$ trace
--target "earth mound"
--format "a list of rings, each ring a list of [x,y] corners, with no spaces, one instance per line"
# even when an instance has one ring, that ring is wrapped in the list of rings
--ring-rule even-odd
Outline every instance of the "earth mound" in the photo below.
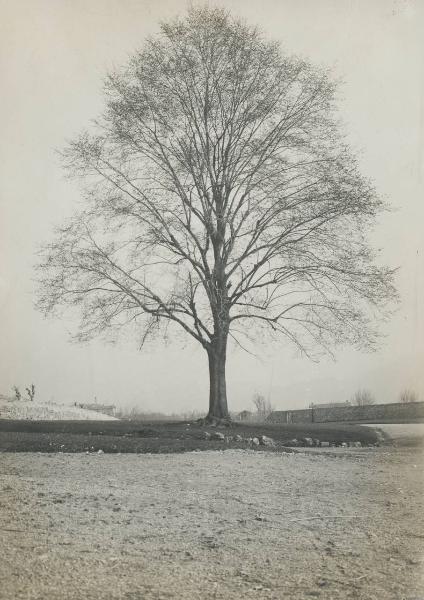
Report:
[[[24,400],[18,400],[11,398],[0,397],[0,419],[40,421],[61,420],[89,420],[96,421],[117,420],[115,417],[92,410],[89,410],[75,406],[52,403]]]

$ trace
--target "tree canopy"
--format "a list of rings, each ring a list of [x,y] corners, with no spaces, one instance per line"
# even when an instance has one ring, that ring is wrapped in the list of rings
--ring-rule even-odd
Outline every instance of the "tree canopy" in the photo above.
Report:
[[[392,270],[378,266],[367,236],[371,225],[384,206],[370,181],[360,174],[357,160],[348,147],[336,110],[336,84],[330,73],[298,57],[283,54],[276,43],[267,41],[261,32],[219,9],[191,8],[186,16],[161,25],[160,33],[148,40],[125,67],[107,76],[104,88],[106,109],[93,126],[69,144],[62,154],[68,174],[84,181],[85,199],[83,208],[45,247],[40,266],[39,307],[47,313],[61,307],[77,307],[82,315],[78,337],[82,340],[132,324],[140,333],[141,344],[162,327],[179,326],[207,350],[216,397],[225,396],[225,407],[209,410],[217,416],[226,416],[225,364],[228,336],[241,345],[258,329],[281,335],[310,357],[319,349],[331,353],[335,345],[347,343],[359,348],[373,349],[378,335],[376,323],[396,296]]]

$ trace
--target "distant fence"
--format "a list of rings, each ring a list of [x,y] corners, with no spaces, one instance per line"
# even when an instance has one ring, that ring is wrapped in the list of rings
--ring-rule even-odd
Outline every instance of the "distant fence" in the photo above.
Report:
[[[419,422],[424,421],[424,402],[416,402],[412,403],[402,403],[380,404],[361,406],[352,406],[316,407],[302,410],[280,411],[275,411],[270,414],[267,421],[274,423],[292,423],[353,422],[371,422],[375,423],[382,422]]]

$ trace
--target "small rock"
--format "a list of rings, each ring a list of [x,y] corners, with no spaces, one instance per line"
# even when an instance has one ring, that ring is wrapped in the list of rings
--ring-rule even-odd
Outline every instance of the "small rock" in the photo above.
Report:
[[[241,569],[241,570],[238,571],[237,575],[241,577],[249,577],[249,573],[246,571]]]
[[[260,445],[272,447],[275,446],[275,441],[271,438],[267,436],[263,435],[262,434],[259,438],[259,441]]]
[[[96,452],[99,454],[103,454],[105,452],[101,449],[100,449]]]
[[[341,445],[341,447],[348,447],[348,443],[344,442],[342,442]]]
[[[304,437],[306,438],[302,438],[302,442],[303,442],[305,446],[309,447],[313,446],[313,442],[312,438],[308,437]]]
[[[323,447],[330,447],[330,442],[326,441],[321,441],[320,446]]]
[[[223,433],[217,431],[210,434],[210,438],[214,440],[218,440],[223,441],[225,440],[225,437]]]
[[[257,437],[253,437],[251,441],[252,443],[252,445],[259,446],[260,442],[258,438]]]

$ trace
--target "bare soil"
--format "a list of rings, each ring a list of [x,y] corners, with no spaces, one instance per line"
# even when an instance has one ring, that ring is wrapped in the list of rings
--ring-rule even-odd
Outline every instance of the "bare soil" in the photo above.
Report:
[[[422,448],[338,449],[338,455],[318,452],[260,453],[247,450],[150,455],[0,453],[0,543],[3,550],[0,565],[0,599],[5,600],[76,600],[245,599],[331,599],[396,600],[424,597],[423,567],[424,531]]]

